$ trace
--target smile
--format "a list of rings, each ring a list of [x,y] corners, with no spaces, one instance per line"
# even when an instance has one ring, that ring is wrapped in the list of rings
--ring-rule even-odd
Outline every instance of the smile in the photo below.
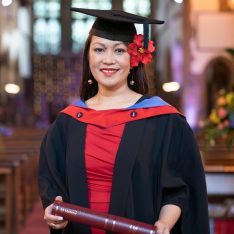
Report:
[[[107,68],[102,68],[104,69],[100,69],[103,74],[107,76],[110,76],[115,74],[119,69]]]

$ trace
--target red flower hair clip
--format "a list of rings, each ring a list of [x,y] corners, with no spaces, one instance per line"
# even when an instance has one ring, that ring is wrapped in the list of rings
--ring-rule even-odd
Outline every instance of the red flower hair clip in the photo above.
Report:
[[[142,34],[137,34],[139,35],[135,35],[134,38],[133,42],[128,45],[128,49],[127,50],[131,57],[130,62],[131,67],[136,67],[138,66],[140,62],[144,64],[145,64],[149,63],[152,59],[152,55],[151,53],[155,51],[155,48],[153,44],[153,41],[151,40],[148,41],[148,48],[143,48],[143,42],[144,38]]]

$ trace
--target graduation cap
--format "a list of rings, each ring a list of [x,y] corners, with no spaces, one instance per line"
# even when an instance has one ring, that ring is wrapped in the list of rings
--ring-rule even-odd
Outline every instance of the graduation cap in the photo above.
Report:
[[[149,36],[149,24],[163,24],[164,21],[153,19],[146,17],[140,16],[119,10],[102,10],[92,9],[76,8],[72,7],[71,10],[77,12],[82,13],[88,15],[97,17],[89,33],[91,35],[97,36],[111,40],[128,42],[132,42],[133,38],[136,33],[136,29],[133,23],[139,24],[143,24],[144,44],[144,48],[147,48],[148,44]]]

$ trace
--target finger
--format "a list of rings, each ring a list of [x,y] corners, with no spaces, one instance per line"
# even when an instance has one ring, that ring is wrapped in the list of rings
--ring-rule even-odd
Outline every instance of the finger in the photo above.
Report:
[[[160,228],[162,229],[158,229],[156,233],[159,234],[170,234],[169,229],[167,228]]]
[[[56,216],[52,214],[52,205],[48,206],[45,210],[44,219],[48,221],[48,222],[52,222],[59,221],[63,220],[63,217],[59,216]]]
[[[59,221],[54,221],[48,220],[47,223],[49,225],[53,225],[54,224],[59,226],[60,225],[64,225],[68,223],[68,221],[67,220]]]
[[[163,234],[164,227],[161,225],[157,225],[156,234]]]
[[[48,215],[44,215],[44,219],[48,221],[48,222],[59,223],[63,221],[63,217],[59,216],[57,216],[50,214],[46,214]]]
[[[56,229],[63,229],[67,226],[68,222],[69,221],[63,221],[62,223],[58,223],[50,222],[47,223],[51,228]]]
[[[52,229],[56,229],[56,224],[54,223],[50,223],[48,224]]]
[[[155,224],[157,228],[157,229],[156,233],[159,234],[163,234],[164,224],[163,226],[161,222],[156,222]]]
[[[53,223],[58,224],[63,224],[67,222],[67,220],[56,220],[54,221],[53,222]]]
[[[165,223],[159,220],[155,223],[155,225],[157,228],[157,234],[170,234],[169,231],[168,227],[165,225]]]
[[[169,229],[167,228],[165,228],[163,232],[163,234],[170,234]]]
[[[157,230],[156,234],[165,234],[163,230]]]
[[[61,196],[56,196],[55,201],[61,201],[62,203],[63,200]]]

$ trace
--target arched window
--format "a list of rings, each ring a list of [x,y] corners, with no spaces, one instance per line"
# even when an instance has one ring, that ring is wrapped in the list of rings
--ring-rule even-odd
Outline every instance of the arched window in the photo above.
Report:
[[[215,104],[215,101],[217,97],[218,92],[222,89],[227,90],[225,91],[230,91],[231,88],[233,83],[232,78],[233,70],[232,72],[230,61],[226,59],[221,57],[222,58],[216,58],[210,62],[210,63],[207,67],[205,75],[206,76],[206,80],[207,106],[207,114],[210,113]]]
[[[60,0],[35,0],[33,4],[33,9],[35,20],[34,18],[33,31],[34,52],[38,54],[58,54],[61,50],[61,33],[60,12],[61,4]]]
[[[149,16],[151,12],[151,1],[149,0],[139,0],[135,1],[131,0],[124,0],[123,3],[123,10],[131,13],[140,15],[145,16]]]

